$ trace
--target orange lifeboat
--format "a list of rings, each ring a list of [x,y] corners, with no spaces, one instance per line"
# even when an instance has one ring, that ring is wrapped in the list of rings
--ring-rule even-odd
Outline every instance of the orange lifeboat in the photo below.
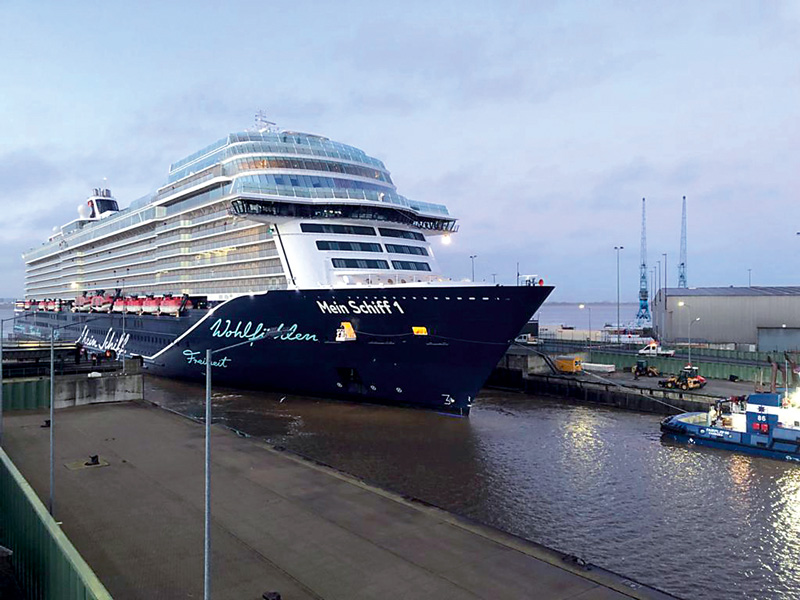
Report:
[[[101,293],[92,297],[91,302],[91,310],[97,312],[110,312],[115,298],[110,294]]]
[[[72,312],[89,312],[92,307],[92,299],[94,296],[90,296],[85,293],[80,296],[76,297],[72,307]]]
[[[146,314],[158,314],[160,306],[162,302],[162,298],[158,297],[148,296],[143,300],[141,313]]]
[[[125,299],[125,312],[132,313],[140,314],[142,312],[144,299],[137,297],[130,297]]]
[[[163,314],[174,315],[178,315],[181,307],[182,299],[171,296],[167,295],[169,296],[165,296],[161,303],[160,308],[160,313]]]

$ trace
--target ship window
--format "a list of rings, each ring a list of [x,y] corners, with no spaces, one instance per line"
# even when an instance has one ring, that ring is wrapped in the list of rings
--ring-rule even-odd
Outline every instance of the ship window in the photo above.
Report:
[[[387,252],[393,253],[406,254],[410,254],[424,256],[428,256],[428,252],[426,248],[422,247],[412,246],[397,244],[386,244],[386,248]]]
[[[386,261],[380,260],[354,259],[333,258],[332,261],[334,268],[372,269],[389,269],[389,265]]]
[[[392,264],[395,269],[402,270],[410,270],[427,271],[431,271],[431,268],[429,264],[425,262],[407,261],[392,261]]]
[[[99,213],[110,211],[119,211],[118,205],[116,201],[112,200],[102,199],[96,199],[95,202]]]
[[[301,223],[301,231],[305,233],[329,233],[355,235],[363,235],[376,236],[375,229],[371,227],[352,225],[318,224],[319,223]]]
[[[382,250],[380,244],[374,243],[340,241],[339,241],[317,241],[316,244],[318,250],[336,250],[351,251],[374,252],[381,252]]]
[[[382,236],[400,238],[412,239],[421,241],[425,241],[425,237],[421,234],[417,232],[411,231],[393,229],[385,228],[379,228],[379,231]]]

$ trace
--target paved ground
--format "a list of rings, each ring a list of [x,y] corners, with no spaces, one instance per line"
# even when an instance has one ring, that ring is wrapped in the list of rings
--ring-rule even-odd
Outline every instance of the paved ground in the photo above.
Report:
[[[278,451],[218,427],[213,427],[213,599],[258,600],[265,591],[278,590],[284,599],[515,599],[614,600],[626,598],[669,598],[600,569],[583,570],[543,547],[371,487],[339,473]],[[203,474],[203,426],[149,405],[125,404],[63,409],[56,414],[56,466],[55,514],[69,537],[117,600],[202,598]],[[44,413],[6,414],[4,443],[6,450],[42,498],[48,495],[48,430],[40,428]],[[65,466],[97,453],[109,466],[71,470]]]
[[[708,379],[707,385],[703,388],[699,390],[690,390],[682,393],[687,396],[693,395],[697,395],[717,397],[726,397],[749,394],[754,392],[754,382],[733,382],[726,380]],[[638,387],[644,389],[661,389],[658,385],[658,381],[668,376],[651,377],[640,377],[637,381],[629,371],[622,371],[611,374],[598,374],[603,377],[620,384],[632,387]]]

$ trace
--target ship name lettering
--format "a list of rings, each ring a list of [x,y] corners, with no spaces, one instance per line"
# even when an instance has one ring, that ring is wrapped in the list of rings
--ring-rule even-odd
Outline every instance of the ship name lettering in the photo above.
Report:
[[[316,301],[316,302],[321,312],[329,314],[349,314],[350,312],[348,307],[344,305],[339,304],[335,302],[328,303],[327,301],[320,301]]]
[[[346,305],[335,302],[322,301],[318,300],[316,302],[321,312],[327,314],[347,315],[351,314],[358,315],[389,315],[394,314],[395,309],[400,315],[405,313],[399,302],[395,301],[391,303],[387,300],[348,300]]]
[[[267,337],[271,337],[283,341],[319,341],[315,334],[298,332],[298,325],[294,323],[288,327],[282,323],[268,335],[268,328],[262,323],[254,324],[250,321],[246,322],[238,321],[234,326],[229,318],[224,320],[219,318],[210,327],[212,337],[231,338],[241,339],[253,343]]]
[[[198,357],[202,353],[199,351],[192,351],[187,349],[182,352],[189,364],[207,365],[205,357]],[[231,359],[226,356],[216,360],[212,360],[211,365],[213,367],[227,368],[228,363]]]
[[[123,352],[130,338],[130,334],[118,334],[114,332],[113,328],[109,328],[101,343],[89,331],[88,325],[84,327],[76,342],[95,350],[103,351],[110,350],[118,354]]]
[[[353,314],[392,314],[392,310],[388,300],[374,300],[370,301],[364,300],[359,303],[354,300],[349,300],[348,303]]]

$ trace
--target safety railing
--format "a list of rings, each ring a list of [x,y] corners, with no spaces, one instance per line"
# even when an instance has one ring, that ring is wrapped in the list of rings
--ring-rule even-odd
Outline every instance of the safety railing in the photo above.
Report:
[[[0,544],[12,550],[12,563],[19,583],[30,600],[111,600],[111,596],[97,577],[53,519],[34,491],[2,449],[0,449]]]

